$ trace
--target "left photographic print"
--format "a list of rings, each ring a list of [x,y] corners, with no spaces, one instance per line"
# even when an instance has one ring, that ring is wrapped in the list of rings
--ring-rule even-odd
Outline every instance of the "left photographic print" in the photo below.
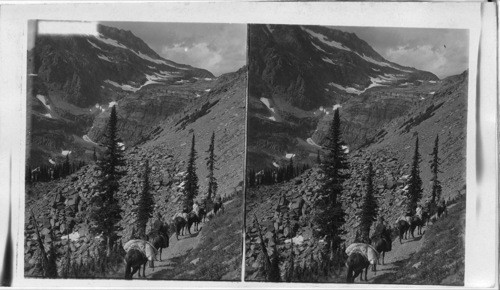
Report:
[[[24,239],[24,274],[26,278],[62,278],[241,281],[245,133],[247,69],[246,65],[247,27],[242,24],[114,22],[99,22],[89,31],[70,31],[73,23],[31,20],[28,24],[30,33],[28,37],[26,177]]]

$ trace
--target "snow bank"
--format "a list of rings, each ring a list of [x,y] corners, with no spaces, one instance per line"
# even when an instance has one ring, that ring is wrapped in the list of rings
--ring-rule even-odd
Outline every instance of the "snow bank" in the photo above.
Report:
[[[76,241],[78,241],[80,237],[80,235],[78,231],[77,231],[75,232],[74,232],[68,235],[61,236],[61,240],[65,240],[68,239],[75,242]]]
[[[327,53],[327,52],[320,47],[315,44],[312,42],[310,43],[318,50],[322,52]]]
[[[291,153],[287,153],[285,156],[285,158],[290,159],[296,156],[296,154]]]
[[[41,101],[43,105],[49,110],[51,110],[51,106],[50,106],[46,97],[42,95],[38,94],[37,96],[36,94],[36,98]]]
[[[295,237],[291,239],[287,239],[286,238],[285,243],[287,243],[287,244],[293,241],[293,244],[296,245],[301,245],[304,241],[304,239],[302,235]]]
[[[333,109],[334,111],[337,110],[337,109],[343,107],[339,104],[337,104],[333,106]]]
[[[313,138],[307,138],[306,142],[311,145],[312,145],[316,147],[322,148],[321,146],[315,143],[312,139]]]
[[[110,108],[116,105],[117,105],[119,104],[115,101],[113,101],[109,103],[108,107]]]
[[[109,45],[125,49],[129,50],[126,46],[113,39],[107,38],[102,35],[103,34],[98,34],[96,37],[96,39]]]
[[[343,50],[350,51],[352,50],[344,46],[340,43],[333,40],[329,40],[323,35],[319,33],[317,33],[309,29],[301,27],[303,28],[301,29],[305,31],[309,34],[323,43],[328,45],[329,46],[337,48]]]
[[[273,161],[272,165],[273,163],[273,167],[274,166],[278,168],[280,167],[278,163],[277,165],[277,163]]]
[[[93,46],[93,47],[98,49],[101,50],[102,50],[102,48],[98,46],[98,45],[87,39],[87,42]]]
[[[349,87],[345,87],[341,85],[332,82],[328,84],[338,89],[346,92],[352,94],[360,94],[365,91],[364,90],[362,91],[359,90],[354,88]]]
[[[322,60],[324,61],[335,65],[337,63],[334,63],[331,59],[323,57]]]
[[[122,89],[122,90],[135,92],[140,89],[139,88],[135,88],[129,85],[122,85],[110,80],[103,81],[114,86]]]
[[[209,92],[211,91],[211,89],[207,89],[204,91]]]
[[[434,91],[429,93],[430,95],[434,95],[436,93]]]
[[[277,121],[275,117],[273,116],[269,117],[268,118],[268,119],[273,121]]]
[[[273,109],[270,104],[270,100],[266,98],[260,98],[260,101],[265,104],[268,108],[268,109],[274,113],[275,113],[274,107]]]
[[[102,55],[101,56],[99,53],[98,58],[109,62],[113,62],[111,59],[106,56]]]
[[[66,150],[62,150],[62,153],[60,153],[64,156],[65,156],[72,153],[72,151]]]
[[[54,165],[56,164],[56,162],[54,162],[50,157],[48,161],[50,162],[48,163],[52,163],[50,164]]]
[[[89,135],[85,135],[82,137],[84,141],[95,144],[95,145],[99,145],[98,144],[91,140],[88,136]]]
[[[49,113],[42,115],[45,116],[45,117],[53,119],[52,115]]]

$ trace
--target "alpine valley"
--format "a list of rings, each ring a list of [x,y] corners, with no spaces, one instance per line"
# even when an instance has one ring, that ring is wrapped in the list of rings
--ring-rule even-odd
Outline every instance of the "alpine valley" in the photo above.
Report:
[[[366,42],[355,35],[332,27],[281,25],[249,25],[249,64],[247,172],[247,184],[255,185],[246,190],[246,280],[266,281],[265,260],[261,248],[265,241],[271,262],[277,250],[280,276],[273,278],[280,281],[345,282],[345,269],[334,275],[326,275],[323,251],[324,239],[315,235],[316,225],[312,222],[325,173],[317,165],[318,160],[323,161],[328,152],[324,147],[335,110],[339,110],[341,135],[351,176],[344,183],[341,199],[343,210],[346,214],[341,237],[347,246],[354,241],[356,232],[360,227],[360,215],[366,190],[367,168],[369,163],[373,164],[374,195],[378,205],[377,215],[384,218],[388,226],[394,227],[397,219],[404,213],[416,137],[419,138],[420,165],[423,193],[420,205],[431,200],[432,176],[430,165],[436,137],[439,136],[439,178],[442,188],[441,198],[453,209],[449,216],[428,225],[423,236],[406,242],[393,241],[392,251],[386,254],[386,266],[374,276],[369,278],[368,283],[439,284],[463,285],[464,256],[466,144],[468,71],[441,79],[431,72],[403,66],[385,59]],[[301,166],[292,179],[262,184],[258,182],[269,170],[277,172],[290,164],[306,164],[311,168],[304,171]],[[339,270],[345,265],[339,262]]]
[[[176,240],[175,231],[170,231],[170,247],[163,250],[164,261],[156,264],[156,271],[147,270],[147,279],[222,280],[240,280],[243,217],[242,213],[243,195],[247,69],[243,67],[236,71],[216,77],[209,71],[164,59],[130,31],[99,25],[97,35],[74,35],[68,36],[38,35],[33,49],[28,52],[28,119],[27,178],[26,199],[25,226],[25,275],[32,277],[42,277],[42,254],[39,242],[43,243],[46,250],[55,249],[57,277],[122,278],[125,271],[122,257],[105,268],[98,252],[100,238],[91,234],[88,213],[92,206],[91,199],[97,194],[100,171],[94,160],[103,158],[106,149],[102,145],[112,106],[116,106],[117,126],[125,161],[125,176],[121,178],[116,198],[122,210],[119,236],[123,245],[133,236],[137,216],[136,211],[144,185],[144,163],[149,160],[149,184],[154,203],[154,216],[161,214],[166,222],[172,225],[172,217],[182,210],[186,172],[192,137],[196,137],[195,149],[197,153],[195,164],[199,178],[200,196],[207,193],[207,159],[212,133],[215,137],[215,176],[218,186],[217,195],[221,197],[226,210],[214,219],[200,224],[200,231]],[[71,162],[86,162],[69,175],[40,182],[33,179],[42,167],[49,168],[65,162],[66,158]],[[218,246],[225,251],[212,260],[209,252],[198,256],[198,250]],[[217,230],[223,240],[213,238]],[[37,229],[42,239],[38,240]],[[188,263],[197,258],[196,263]]]

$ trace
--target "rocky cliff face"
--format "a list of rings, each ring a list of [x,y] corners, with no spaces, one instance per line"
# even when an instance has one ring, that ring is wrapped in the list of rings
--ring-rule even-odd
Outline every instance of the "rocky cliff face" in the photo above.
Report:
[[[422,205],[431,198],[431,177],[430,162],[435,136],[439,136],[439,155],[441,159],[439,178],[443,188],[442,197],[449,203],[466,194],[466,155],[467,75],[467,71],[462,74],[444,79],[438,90],[419,101],[423,103],[408,108],[404,116],[396,117],[382,126],[380,131],[363,148],[350,152],[348,156],[351,178],[345,182],[342,200],[347,217],[344,227],[346,233],[343,237],[348,244],[352,242],[360,222],[359,215],[366,188],[365,180],[368,162],[373,163],[375,196],[379,207],[379,215],[384,217],[389,225],[393,225],[397,218],[402,215],[406,201],[404,193],[408,180],[414,150],[415,136],[419,135],[420,143],[419,151],[422,157],[420,165],[420,175],[423,181],[423,191]],[[268,251],[272,248],[271,241],[273,231],[278,228],[280,245],[278,249],[281,259],[281,273],[286,273],[292,251],[291,240],[295,241],[293,250],[295,263],[303,269],[317,269],[323,244],[321,240],[313,237],[314,226],[311,222],[315,209],[313,205],[321,185],[323,174],[320,169],[314,168],[286,183],[252,188],[247,192],[246,255],[247,278],[251,280],[263,280],[261,251],[257,225],[252,220],[259,220]],[[282,215],[281,223],[277,223],[277,212]],[[345,109],[341,108],[341,122],[347,121],[342,116]],[[284,222],[289,219],[289,226]],[[344,129],[344,134],[350,136]]]
[[[351,149],[358,148],[368,142],[381,127],[395,118],[404,115],[421,97],[426,96],[439,86],[439,79],[432,73],[402,66],[384,59],[365,42],[352,33],[347,33],[327,27],[272,25],[249,25],[249,162],[249,166],[256,169],[272,166],[272,162],[280,163],[285,162],[284,157],[287,153],[294,153],[299,162],[312,163],[319,147],[323,142],[325,124],[329,122],[334,108],[342,107],[344,123],[347,132],[346,141]]]
[[[212,85],[212,90],[189,102],[177,113],[163,121],[157,123],[153,130],[149,130],[142,143],[136,146],[126,146],[125,153],[127,175],[121,179],[118,196],[123,211],[121,225],[124,229],[120,234],[124,243],[129,240],[136,215],[131,211],[137,206],[142,188],[143,168],[145,160],[149,160],[151,171],[149,179],[156,206],[154,211],[162,213],[166,221],[170,222],[173,215],[180,210],[183,193],[183,180],[186,169],[192,133],[196,135],[197,173],[199,177],[200,195],[205,195],[207,186],[205,178],[208,173],[205,162],[212,132],[215,133],[216,177],[218,184],[218,194],[227,199],[243,194],[245,122],[246,67],[237,72],[221,76]],[[53,240],[48,229],[53,228],[55,245],[58,252],[58,257],[62,257],[70,246],[72,259],[86,263],[95,258],[96,247],[99,242],[89,235],[88,212],[91,197],[95,194],[99,172],[95,165],[89,165],[67,178],[47,183],[37,183],[27,188],[26,203],[26,217],[30,215],[29,210],[33,210],[46,246]],[[34,241],[35,235],[33,226],[27,218],[25,230],[25,272],[28,276],[39,275],[37,265],[40,254]],[[60,238],[69,234],[72,241]],[[68,224],[63,222],[63,215],[68,219]],[[118,103],[118,112],[124,103]],[[58,262],[60,266],[64,259],[60,258]]]
[[[95,144],[89,141],[100,142],[103,121],[109,113],[109,107],[118,102],[123,103],[121,117],[128,120],[120,125],[128,145],[142,141],[149,127],[180,111],[187,103],[204,94],[212,87],[214,76],[208,71],[173,62],[161,57],[131,32],[100,25],[98,36],[38,36],[34,48],[28,54],[29,61],[28,104],[31,109],[28,122],[31,130],[32,147],[28,148],[30,164],[34,167],[44,164],[49,164],[49,158],[57,162],[64,158],[61,154],[62,150],[72,151],[72,160],[90,160]]]

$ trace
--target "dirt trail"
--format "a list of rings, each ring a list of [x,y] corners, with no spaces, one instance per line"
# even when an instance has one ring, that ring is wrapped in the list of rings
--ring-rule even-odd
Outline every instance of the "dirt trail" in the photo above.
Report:
[[[163,260],[154,262],[154,270],[149,267],[149,263],[147,264],[145,273],[146,275],[146,279],[166,279],[165,275],[168,275],[168,271],[174,268],[179,263],[183,262],[180,258],[186,255],[188,252],[197,247],[200,241],[200,236],[199,234],[204,223],[200,223],[198,233],[194,229],[193,225],[191,229],[191,235],[186,233],[184,236],[179,236],[179,240],[177,240],[175,233],[170,237],[169,244],[169,248],[163,249],[161,257]],[[124,277],[125,270],[123,265],[118,273],[114,273],[112,276],[116,278]],[[137,272],[132,279],[144,279],[144,277],[139,278]],[[159,252],[157,258],[160,258]],[[142,275],[142,268],[141,270],[141,277]]]
[[[184,236],[180,236],[178,241],[174,233],[170,238],[169,243],[169,247],[163,250],[161,257],[163,261],[155,261],[155,265],[154,270],[152,268],[146,267],[146,278],[161,279],[165,275],[168,270],[173,269],[177,264],[181,262],[180,258],[185,255],[191,250],[197,247],[200,241],[199,231],[198,232],[194,231],[194,225],[191,230],[191,236],[187,232]],[[201,229],[204,223],[200,223],[199,228],[200,231]],[[157,258],[160,259],[159,252]]]
[[[422,228],[422,235],[418,235],[417,228],[414,233],[416,237],[412,238],[410,235],[408,239],[403,239],[401,245],[398,238],[395,239],[392,244],[392,250],[385,254],[384,265],[377,265],[377,272],[375,273],[371,270],[371,266],[368,272],[368,281],[359,282],[359,275],[356,279],[356,283],[373,283],[377,284],[392,283],[398,283],[398,281],[394,281],[393,273],[395,273],[399,268],[403,266],[406,262],[414,253],[419,251],[423,244],[425,237],[426,228],[433,225],[430,223],[429,225]],[[447,206],[449,210],[456,205]],[[418,265],[414,266],[418,268]]]

